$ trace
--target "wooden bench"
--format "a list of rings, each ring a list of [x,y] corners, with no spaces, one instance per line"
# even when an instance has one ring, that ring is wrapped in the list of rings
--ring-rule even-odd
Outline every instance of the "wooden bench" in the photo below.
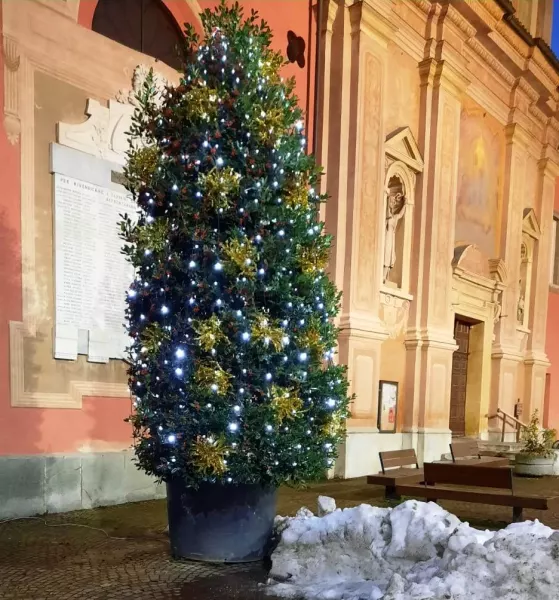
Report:
[[[508,458],[504,457],[482,456],[479,453],[478,443],[474,440],[457,443],[455,444],[451,443],[450,448],[453,464],[477,466],[490,466],[494,467],[509,466],[510,462]]]
[[[524,508],[546,510],[558,501],[559,497],[539,497],[514,495],[513,486],[513,476],[511,468],[438,463],[424,463],[424,479],[422,483],[416,484],[403,483],[396,485],[394,492],[398,495],[424,498],[436,502],[441,499],[513,507],[513,522],[521,521]],[[493,488],[494,491],[464,489],[464,487],[485,488]],[[457,487],[448,487],[449,484]]]
[[[416,483],[423,481],[423,470],[419,468],[416,454],[414,449],[408,449],[404,450],[379,452],[379,456],[382,470],[382,472],[375,475],[370,475],[366,478],[368,484],[380,485],[385,487],[385,497],[397,500],[398,496],[395,492],[395,486],[400,482]]]

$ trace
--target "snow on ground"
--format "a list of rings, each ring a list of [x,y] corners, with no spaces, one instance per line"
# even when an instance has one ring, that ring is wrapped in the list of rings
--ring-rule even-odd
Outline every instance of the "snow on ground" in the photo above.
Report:
[[[559,600],[559,533],[536,521],[513,524],[497,532],[476,530],[436,504],[410,500],[393,509],[364,505],[344,510],[336,509],[332,499],[319,498],[319,518],[305,507],[293,518],[278,517],[276,524],[282,539],[273,554],[268,591],[277,596],[301,600]]]

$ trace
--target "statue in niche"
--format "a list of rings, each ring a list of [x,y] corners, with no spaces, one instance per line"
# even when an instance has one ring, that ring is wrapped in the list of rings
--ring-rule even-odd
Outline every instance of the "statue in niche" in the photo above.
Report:
[[[517,305],[517,319],[518,323],[522,324],[524,323],[524,319],[525,301],[523,288],[522,283],[522,279],[519,282],[519,297]]]
[[[405,214],[407,203],[405,196],[401,191],[394,191],[388,193],[387,202],[386,225],[383,270],[383,284],[388,281],[389,275],[395,264],[397,259],[396,244],[396,233],[399,222]]]

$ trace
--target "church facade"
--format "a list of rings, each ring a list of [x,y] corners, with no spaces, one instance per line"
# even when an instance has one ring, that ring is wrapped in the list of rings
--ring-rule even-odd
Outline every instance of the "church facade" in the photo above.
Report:
[[[331,196],[321,215],[336,240],[328,269],[344,297],[340,317],[339,360],[348,365],[354,400],[347,438],[333,472],[346,478],[379,470],[378,451],[415,447],[421,460],[440,459],[453,434],[487,439],[501,435],[503,418],[539,409],[552,425],[559,416],[550,389],[549,333],[554,314],[547,309],[555,257],[554,193],[559,172],[558,63],[549,48],[552,0],[511,3],[506,0],[246,0],[245,10],[257,9],[274,30],[274,45],[289,57],[284,74],[295,77],[309,135],[325,173],[322,186]],[[217,4],[212,0],[26,0],[1,2],[0,155],[0,272],[4,287],[0,307],[0,517],[69,510],[161,496],[165,491],[136,470],[132,462],[130,427],[124,420],[133,410],[122,359],[123,337],[118,327],[122,281],[127,280],[112,227],[128,203],[121,184],[134,92],[152,65],[159,83],[177,80],[173,50],[184,21],[200,27],[200,12]],[[98,295],[91,281],[110,293]]]
[[[317,153],[327,175],[324,186],[333,197],[323,212],[328,228],[336,240],[330,271],[344,294],[341,318],[340,359],[348,365],[355,400],[344,451],[335,469],[344,477],[360,476],[379,468],[377,451],[415,447],[421,460],[441,459],[453,435],[483,439],[500,439],[504,428],[506,438],[514,437],[515,418],[527,420],[534,410],[549,416],[546,393],[550,363],[546,351],[546,324],[553,248],[553,205],[559,164],[557,107],[558,61],[549,48],[552,2],[461,1],[433,2],[426,0],[347,2],[325,1],[320,19],[319,127],[321,134]]]

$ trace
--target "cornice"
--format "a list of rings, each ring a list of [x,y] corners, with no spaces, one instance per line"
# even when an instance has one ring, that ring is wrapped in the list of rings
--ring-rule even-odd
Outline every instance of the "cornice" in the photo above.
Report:
[[[528,54],[530,46],[527,42],[518,36],[510,27],[507,23],[503,21],[498,21],[495,26],[495,31],[499,33],[512,47],[524,57],[526,58]]]
[[[485,47],[477,38],[470,38],[466,43],[482,60],[488,64],[497,75],[511,87],[512,87],[515,81],[514,77]]]
[[[496,21],[500,21],[505,13],[506,12],[496,4],[494,0],[458,0],[458,2],[462,1],[470,7],[482,20],[490,25],[494,25]]]
[[[462,31],[467,38],[471,38],[475,36],[478,30],[455,8],[451,5],[448,5],[446,15],[448,19]]]
[[[517,81],[518,82],[518,86],[526,95],[532,102],[536,102],[540,96],[533,86],[523,77],[519,77]]]
[[[559,85],[559,75],[554,67],[549,64],[548,60],[540,48],[536,46],[532,52],[531,58],[534,62],[545,74],[552,82],[553,86],[556,87]]]
[[[382,2],[377,1],[373,6],[372,0],[360,0],[349,5],[349,10],[351,26],[351,34],[355,35],[363,32],[380,43],[385,46],[394,35],[397,30],[397,28],[389,17],[392,10],[392,0],[386,0]],[[379,5],[382,10],[379,11]]]
[[[417,6],[420,10],[422,12],[427,15],[431,10],[433,8],[433,4],[428,0],[410,0],[413,5]]]

